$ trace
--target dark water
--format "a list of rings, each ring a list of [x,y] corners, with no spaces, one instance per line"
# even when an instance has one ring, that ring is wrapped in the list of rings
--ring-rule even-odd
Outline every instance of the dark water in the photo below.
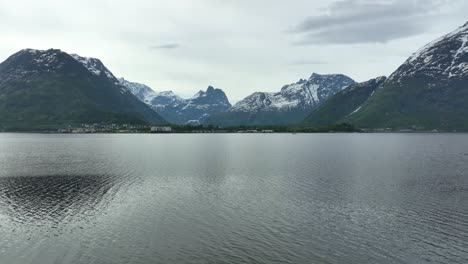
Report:
[[[468,263],[468,135],[389,134],[250,135],[59,135],[0,134],[0,264],[31,263],[37,264],[62,263]]]

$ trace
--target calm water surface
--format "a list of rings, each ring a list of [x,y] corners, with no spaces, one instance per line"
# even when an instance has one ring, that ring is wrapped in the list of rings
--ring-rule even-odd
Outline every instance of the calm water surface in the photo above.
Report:
[[[0,134],[0,263],[16,264],[87,263],[395,263],[468,263],[468,134],[313,134],[295,135],[283,134],[261,135],[222,134],[210,135],[70,135]]]

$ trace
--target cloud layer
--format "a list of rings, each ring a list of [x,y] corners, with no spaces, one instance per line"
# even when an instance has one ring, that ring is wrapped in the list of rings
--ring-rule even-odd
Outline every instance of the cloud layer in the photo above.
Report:
[[[394,40],[424,33],[430,25],[429,21],[442,12],[441,8],[447,3],[447,0],[343,0],[332,2],[326,10],[321,14],[308,17],[294,29],[295,33],[303,34],[303,38],[297,44],[345,44],[368,43],[384,43]]]

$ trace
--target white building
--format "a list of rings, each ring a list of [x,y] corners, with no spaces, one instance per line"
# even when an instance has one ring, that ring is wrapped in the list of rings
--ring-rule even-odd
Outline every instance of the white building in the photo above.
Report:
[[[155,126],[151,127],[151,132],[154,133],[168,133],[172,132],[172,128],[168,126]]]

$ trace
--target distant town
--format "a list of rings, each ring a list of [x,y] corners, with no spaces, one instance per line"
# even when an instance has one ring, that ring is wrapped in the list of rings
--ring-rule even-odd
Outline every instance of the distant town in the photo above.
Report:
[[[56,133],[76,134],[99,133],[274,133],[275,129],[264,129],[242,128],[235,129],[229,128],[224,129],[222,128],[211,126],[194,126],[190,125],[178,126],[151,126],[127,124],[83,124],[78,127],[70,126],[58,129]]]
[[[221,127],[209,125],[173,125],[157,126],[126,124],[83,124],[80,126],[69,126],[65,128],[61,128],[55,131],[44,131],[42,132],[73,134],[110,133],[157,133],[161,134],[168,133],[328,133],[343,132],[380,133],[407,133],[424,132],[429,133],[452,132],[458,132],[456,131],[422,130],[416,127],[409,129],[394,130],[390,128],[362,130],[364,129],[358,129],[351,125],[345,123],[329,126],[318,127],[284,126],[247,126],[225,127]]]
[[[351,125],[344,123],[330,126],[316,127],[288,126],[245,126],[223,127],[208,125],[172,125],[154,126],[146,125],[124,124],[82,124],[78,126],[74,126],[70,125],[66,127],[51,131],[44,131],[42,132],[57,133],[83,134],[88,133],[169,133],[317,133],[350,132],[370,132],[358,129]]]

